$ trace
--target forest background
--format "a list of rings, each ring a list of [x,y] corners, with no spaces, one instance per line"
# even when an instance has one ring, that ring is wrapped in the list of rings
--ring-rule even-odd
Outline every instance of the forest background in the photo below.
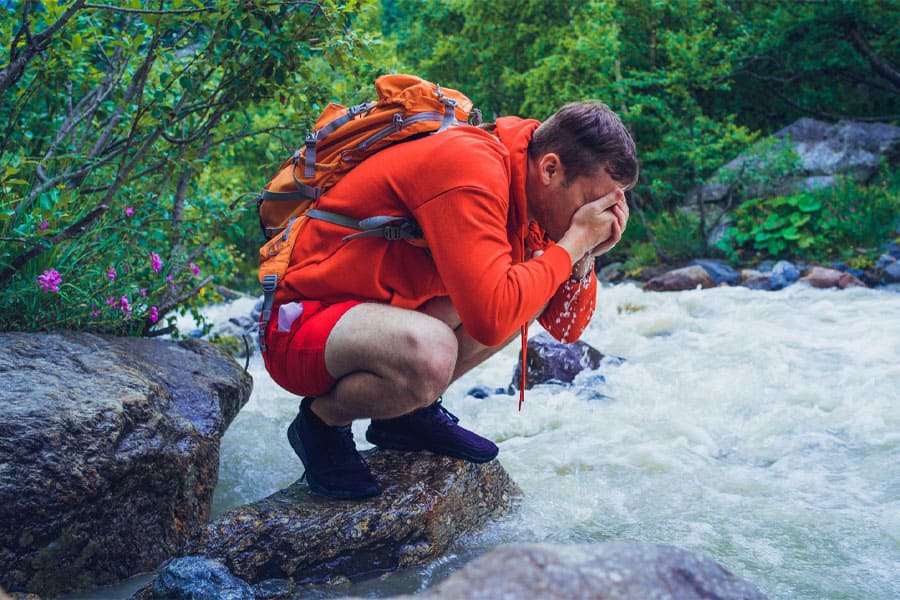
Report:
[[[568,101],[593,98],[614,107],[635,136],[643,173],[630,199],[634,215],[623,243],[609,256],[636,277],[644,267],[714,255],[738,265],[766,259],[847,260],[860,268],[877,259],[881,244],[897,237],[900,185],[897,174],[885,168],[873,182],[846,181],[831,189],[766,200],[747,196],[756,180],[793,167],[797,157],[770,136],[800,117],[890,122],[900,121],[900,49],[896,0],[597,0],[578,2],[555,0],[394,0],[243,2],[180,0],[86,2],[0,0],[0,330],[78,329],[136,335],[169,332],[170,315],[220,299],[219,290],[230,288],[256,293],[255,267],[261,238],[254,196],[301,143],[318,114],[330,100],[349,105],[374,97],[373,79],[386,72],[408,72],[465,92],[489,119],[508,114],[544,119]],[[728,184],[735,201],[729,212],[706,210],[702,202],[685,211],[688,193],[714,178],[719,167],[750,148],[765,150]],[[715,248],[708,245],[709,233],[726,219],[731,226]],[[782,223],[772,227],[773,206],[778,206]]]

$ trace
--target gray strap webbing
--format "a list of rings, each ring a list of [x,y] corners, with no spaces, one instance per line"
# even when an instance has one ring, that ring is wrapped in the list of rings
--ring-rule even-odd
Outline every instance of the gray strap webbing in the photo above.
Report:
[[[265,352],[267,348],[266,339],[269,321],[270,321],[276,286],[279,278],[274,274],[264,276],[262,284],[264,295],[261,317],[261,326],[259,330],[259,345],[261,352]]]
[[[316,148],[319,141],[323,141],[330,134],[354,118],[360,113],[367,112],[376,106],[376,102],[367,102],[350,107],[347,113],[333,120],[319,130],[314,130],[307,135],[305,142],[306,151],[304,177],[311,178],[315,177]]]
[[[410,239],[422,238],[422,233],[414,219],[400,216],[375,216],[360,221],[346,216],[317,209],[312,209],[306,213],[308,217],[324,221],[344,227],[360,231],[360,233],[348,235],[343,238],[343,242],[364,237],[382,237],[387,240]]]
[[[456,124],[460,124],[455,117],[455,109],[457,102],[451,98],[447,97],[442,97],[441,100],[444,105],[444,111],[443,120],[439,130],[434,133],[439,133]]]
[[[260,195],[263,201],[269,200],[280,201],[300,201],[309,198],[309,190],[313,190],[318,188],[312,188],[308,186],[303,186],[307,190],[299,189],[295,191],[281,192],[275,192],[268,190],[262,190]]]

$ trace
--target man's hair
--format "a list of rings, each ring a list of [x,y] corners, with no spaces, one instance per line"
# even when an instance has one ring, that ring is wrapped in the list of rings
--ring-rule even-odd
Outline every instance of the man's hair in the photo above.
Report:
[[[637,180],[639,171],[635,145],[630,134],[615,112],[602,102],[588,101],[567,104],[545,121],[535,130],[528,147],[528,157],[534,159],[551,152],[557,153],[565,170],[567,183],[580,176],[594,176],[602,165],[613,180],[626,188],[633,187]]]

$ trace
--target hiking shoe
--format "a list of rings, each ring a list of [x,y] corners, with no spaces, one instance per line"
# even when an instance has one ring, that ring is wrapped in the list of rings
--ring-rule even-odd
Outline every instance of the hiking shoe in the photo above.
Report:
[[[397,418],[385,420],[372,420],[366,432],[366,439],[371,443],[382,448],[413,451],[425,450],[477,463],[487,462],[495,458],[499,451],[498,447],[491,441],[459,426],[459,419],[444,408],[439,398],[434,404]]]
[[[301,403],[299,413],[288,428],[287,437],[292,447],[303,463],[305,470],[304,474],[311,491],[321,495],[344,499],[368,497],[379,494],[381,490],[372,475],[366,462],[357,451],[350,426],[334,427],[327,425],[309,409],[314,398],[304,398]]]

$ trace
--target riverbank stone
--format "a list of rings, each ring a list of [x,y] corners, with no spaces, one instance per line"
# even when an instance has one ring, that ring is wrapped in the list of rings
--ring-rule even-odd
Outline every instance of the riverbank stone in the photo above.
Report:
[[[140,572],[151,571],[172,555],[207,521],[218,473],[220,437],[249,397],[253,380],[231,357],[200,339],[174,342],[157,339],[125,338],[71,332],[49,334],[0,332],[0,475],[0,586],[9,592],[27,591],[50,596],[75,589],[116,582]]]
[[[529,337],[526,354],[526,390],[540,384],[560,384],[567,385],[573,383],[576,376],[583,371],[598,369],[605,357],[603,353],[587,343],[580,340],[567,344],[559,342],[547,333],[542,331],[538,335]],[[508,391],[510,395],[520,388],[522,368],[521,361],[517,361]],[[615,364],[621,363],[623,359],[616,357],[609,357]]]
[[[715,286],[724,284],[731,285],[740,282],[741,278],[741,274],[733,269],[724,262],[712,259],[693,259],[690,264],[693,265],[698,265],[704,268],[712,279]]]
[[[652,278],[644,284],[643,289],[646,291],[678,291],[693,290],[699,288],[705,289],[715,287],[715,282],[705,268],[699,265],[691,265],[673,270],[672,270]]]
[[[816,288],[827,288],[836,287],[841,289],[845,289],[849,287],[867,287],[862,281],[850,273],[819,266],[814,266],[809,269],[800,280]]]
[[[521,492],[497,460],[481,465],[425,452],[402,452],[376,449],[361,452],[383,490],[378,497],[362,500],[335,500],[311,494],[307,485],[300,481],[264,499],[229,511],[210,523],[186,549],[186,555],[197,555],[220,561],[235,575],[252,584],[270,580],[290,579],[295,583],[321,583],[368,578],[406,566],[424,564],[441,556],[460,535],[476,530],[489,520],[506,512]]]
[[[767,597],[752,584],[735,576],[709,558],[675,546],[645,543],[609,542],[605,543],[566,545],[536,544],[514,544],[499,547],[473,561],[436,586],[416,595],[394,596],[394,600],[459,600],[505,598],[540,598],[544,600],[660,600],[676,598],[680,600],[763,600]]]

